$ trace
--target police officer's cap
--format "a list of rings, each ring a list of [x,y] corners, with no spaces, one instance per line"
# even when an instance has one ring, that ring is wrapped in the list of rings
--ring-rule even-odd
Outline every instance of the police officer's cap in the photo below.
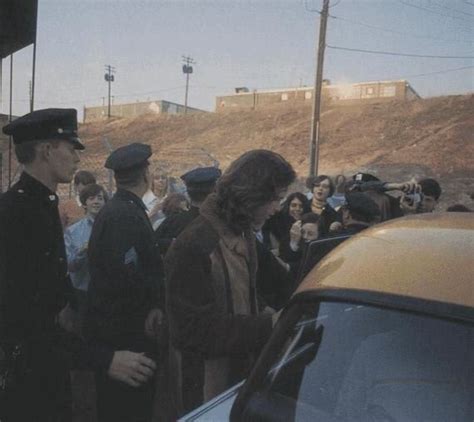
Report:
[[[357,182],[367,182],[380,181],[376,176],[372,175],[373,174],[359,172],[352,176],[352,180],[356,181]]]
[[[355,213],[366,217],[371,220],[380,215],[380,210],[375,201],[363,193],[359,192],[350,192],[345,195],[346,197],[347,207],[350,211]]]
[[[152,154],[152,150],[150,146],[142,143],[132,143],[118,148],[110,154],[105,163],[105,167],[114,171],[118,172],[148,165],[148,159]]]
[[[37,110],[20,117],[3,127],[3,132],[7,135],[12,136],[14,144],[18,145],[23,143],[32,141],[56,139],[69,141],[73,143],[75,149],[82,150],[85,148],[78,137],[77,130],[77,111],[74,109],[65,109],[51,108],[49,109]]]
[[[215,167],[205,167],[193,169],[182,175],[181,178],[185,184],[187,188],[192,190],[205,189],[212,188],[213,186],[221,175],[221,170]]]

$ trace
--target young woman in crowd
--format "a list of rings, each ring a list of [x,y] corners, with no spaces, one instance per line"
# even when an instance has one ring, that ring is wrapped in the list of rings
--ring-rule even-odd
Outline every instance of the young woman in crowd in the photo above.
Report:
[[[319,216],[319,224],[320,236],[327,236],[330,230],[331,224],[341,219],[340,215],[331,207],[327,201],[329,197],[333,195],[335,189],[332,181],[329,176],[323,175],[317,176],[310,176],[305,183],[312,193],[311,208],[311,212]]]
[[[290,235],[290,229],[295,222],[300,220],[303,214],[310,212],[310,202],[303,193],[295,192],[289,195],[284,202],[281,210],[269,219],[265,224],[263,228],[264,243],[272,250],[277,251],[279,256],[280,254],[289,247]]]
[[[314,213],[310,212],[303,215],[301,219],[295,222],[292,226],[289,233],[289,241],[287,246],[282,249],[281,258],[290,265],[292,271],[296,276],[302,257],[303,257],[307,246],[310,242],[319,238],[320,236],[320,217]]]

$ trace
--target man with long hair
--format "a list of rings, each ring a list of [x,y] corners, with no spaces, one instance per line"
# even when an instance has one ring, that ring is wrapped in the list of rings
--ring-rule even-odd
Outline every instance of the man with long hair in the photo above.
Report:
[[[166,283],[166,296],[173,361],[172,367],[175,372],[177,405],[181,414],[212,398],[246,376],[253,358],[260,350],[270,335],[274,318],[272,313],[259,313],[256,291],[257,257],[253,228],[261,225],[278,210],[288,187],[295,179],[295,173],[290,164],[278,154],[265,150],[254,150],[244,154],[232,163],[216,184],[216,193],[210,194],[200,208],[200,215],[183,231],[170,248],[165,260]]]

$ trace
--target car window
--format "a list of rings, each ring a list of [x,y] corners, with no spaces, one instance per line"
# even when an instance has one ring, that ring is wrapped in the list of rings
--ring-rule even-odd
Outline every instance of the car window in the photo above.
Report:
[[[330,237],[322,239],[318,239],[310,243],[303,257],[302,264],[300,268],[297,276],[297,280],[301,281],[316,265],[320,261],[330,252],[340,244],[351,237],[351,235],[338,235],[336,236]]]
[[[254,420],[272,420],[278,414],[278,420],[293,421],[446,421],[459,421],[472,420],[473,399],[473,326],[465,324],[385,309],[344,303],[321,303],[318,311],[304,312],[292,329],[261,385],[256,387],[245,408],[245,417]]]

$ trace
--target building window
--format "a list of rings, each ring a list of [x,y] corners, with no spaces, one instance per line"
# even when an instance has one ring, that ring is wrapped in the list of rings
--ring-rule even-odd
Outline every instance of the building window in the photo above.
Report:
[[[394,97],[396,94],[396,87],[394,86],[382,86],[380,96],[385,97]]]
[[[287,101],[288,99],[288,95],[287,93],[283,93],[281,96],[281,100],[283,101]]]
[[[366,90],[366,94],[368,95],[372,95],[374,94],[374,90],[373,87],[367,87]]]
[[[306,91],[305,94],[305,99],[307,99],[307,100],[312,98],[312,92],[310,91]]]

